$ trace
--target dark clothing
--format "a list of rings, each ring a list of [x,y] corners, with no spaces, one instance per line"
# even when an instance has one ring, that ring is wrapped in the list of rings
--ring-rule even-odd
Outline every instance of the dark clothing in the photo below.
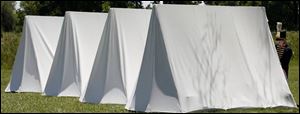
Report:
[[[284,48],[280,48],[278,44],[274,45],[276,46],[277,51],[281,64],[282,67],[286,74],[286,78],[288,79],[288,75],[289,63],[291,58],[293,54],[292,50],[287,44]]]

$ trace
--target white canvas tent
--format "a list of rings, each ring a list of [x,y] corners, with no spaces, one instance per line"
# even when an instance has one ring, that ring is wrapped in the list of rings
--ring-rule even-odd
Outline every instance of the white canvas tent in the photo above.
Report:
[[[58,43],[59,35],[63,21],[63,17],[39,16],[25,16],[25,20],[24,20],[22,37],[19,45],[12,72],[11,79],[5,91],[6,92],[16,91],[17,92],[42,92],[45,86],[50,70],[50,69],[57,44]]]
[[[106,13],[79,12],[72,12],[68,11],[65,15],[65,19],[63,25],[57,49],[46,86],[45,90],[44,95],[53,96],[70,96],[79,97],[90,75],[91,69],[93,64],[104,26],[107,17]]]
[[[111,8],[109,12],[108,16],[101,40],[99,45],[98,50],[95,61],[89,81],[86,89],[82,95],[80,99],[81,102],[102,103],[110,103],[125,104],[133,92],[136,85],[145,47],[147,34],[150,20],[151,10],[141,9],[133,9],[115,8]]]
[[[296,107],[295,103],[279,62],[267,21],[264,7],[230,7],[214,6],[158,5],[153,8],[144,56],[134,96],[131,102],[127,103],[126,108],[130,110],[153,112],[188,112],[196,110],[216,108],[220,109],[256,107],[272,107],[279,106]]]

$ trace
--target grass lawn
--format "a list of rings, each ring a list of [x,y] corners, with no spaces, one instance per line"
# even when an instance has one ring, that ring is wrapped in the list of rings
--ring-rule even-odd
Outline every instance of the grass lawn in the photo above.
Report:
[[[123,108],[125,106],[121,105],[97,105],[93,104],[81,103],[79,102],[78,98],[64,97],[55,97],[43,96],[39,93],[5,93],[4,91],[10,79],[10,76],[11,70],[2,70],[1,68],[1,113],[6,112],[129,112]]]

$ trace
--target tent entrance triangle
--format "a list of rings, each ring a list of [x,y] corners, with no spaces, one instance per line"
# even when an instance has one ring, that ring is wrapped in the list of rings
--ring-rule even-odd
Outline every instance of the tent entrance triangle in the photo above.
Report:
[[[107,56],[108,61],[107,66],[107,70],[105,75],[106,77],[105,88],[104,92],[105,94],[101,102],[104,103],[108,102],[109,103],[116,103],[125,104],[126,102],[126,91],[124,87],[123,82],[120,59],[120,52],[119,41],[117,25],[116,24],[116,19],[115,15],[112,15],[110,16],[114,16],[110,19],[115,21],[115,22],[110,22],[111,25],[110,26],[112,30],[110,31],[110,35],[114,35],[113,36],[107,37],[104,38],[109,38],[108,54],[108,58]]]
[[[150,25],[149,30],[146,46],[140,74],[136,88],[135,95],[131,104],[127,104],[126,107],[130,110],[135,109],[133,110],[144,111],[149,107],[157,109],[169,110],[170,111],[175,110],[179,111],[180,107],[179,103],[178,94],[176,87],[174,78],[171,70],[170,65],[168,58],[167,52],[159,24],[153,12],[151,19],[152,24]],[[154,92],[156,94],[150,94]]]
[[[80,100],[81,102],[104,103],[110,103],[125,104],[127,100],[126,99],[126,92],[125,88],[123,84],[123,81],[121,69],[119,44],[118,33],[116,22],[116,19],[114,13],[109,13],[108,18],[106,22],[102,37],[100,42],[92,70],[88,83],[83,95],[81,96]]]

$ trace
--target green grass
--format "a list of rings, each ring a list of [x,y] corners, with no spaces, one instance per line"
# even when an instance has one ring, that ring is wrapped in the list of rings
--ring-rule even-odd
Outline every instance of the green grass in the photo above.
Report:
[[[6,70],[2,69],[1,72],[1,112],[130,112],[125,110],[123,105],[108,104],[104,105],[105,104],[98,105],[94,104],[80,103],[77,98],[65,97],[54,97],[42,96],[38,93],[5,93],[4,91],[10,79],[11,70]],[[260,113],[272,112],[276,113],[281,112],[299,112],[299,109],[291,108],[282,107],[278,108],[269,108],[265,109],[261,108],[249,109],[231,109],[226,111],[220,110],[196,111],[199,112],[211,112],[228,113],[232,112],[235,113],[244,112],[255,113],[262,112]],[[290,88],[293,94],[298,105],[299,103],[299,98],[298,81],[299,67],[295,65],[292,65],[290,71],[291,78],[290,76],[289,82]]]
[[[124,105],[112,105],[107,104],[105,105],[101,104],[101,105],[82,103],[79,102],[78,98],[72,97],[55,97],[43,96],[39,93],[5,93],[4,91],[10,79],[10,76],[11,70],[1,70],[1,113],[6,112],[128,112],[128,111],[124,109]]]
[[[124,109],[124,105],[106,104],[96,104],[80,103],[78,98],[64,97],[53,97],[43,96],[38,93],[5,93],[4,91],[10,79],[11,70],[19,40],[20,34],[4,33],[4,38],[1,38],[1,113],[8,112],[131,112]],[[288,41],[294,51],[294,55],[292,59],[290,64],[289,79],[288,83],[291,91],[295,100],[299,105],[299,58],[298,54],[299,44],[299,31],[296,32],[288,32]],[[299,113],[299,109],[293,108],[279,107],[274,108],[258,108],[240,109],[218,110],[210,110],[196,111],[194,112],[231,113],[266,113],[275,113],[292,112]]]
[[[5,32],[3,33],[3,37],[1,37],[1,69],[11,69],[13,64],[14,60],[18,47],[21,35],[21,33]]]

